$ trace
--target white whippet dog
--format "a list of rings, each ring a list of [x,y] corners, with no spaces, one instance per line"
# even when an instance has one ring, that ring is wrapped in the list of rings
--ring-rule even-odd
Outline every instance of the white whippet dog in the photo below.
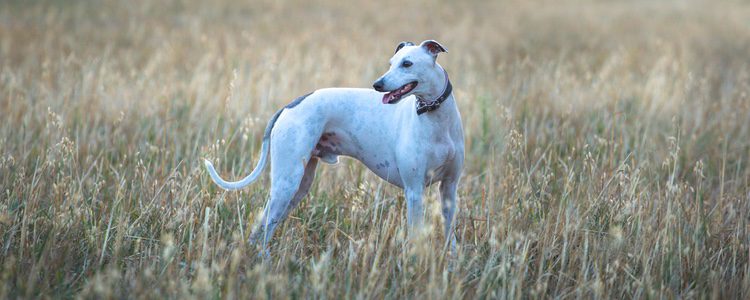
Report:
[[[206,159],[205,164],[214,182],[226,190],[241,189],[258,178],[267,162],[269,153],[272,166],[270,198],[251,235],[251,243],[261,239],[263,251],[267,251],[267,245],[275,229],[307,194],[313,180],[318,159],[331,164],[336,163],[341,155],[352,157],[360,161],[381,178],[392,184],[404,189],[407,207],[407,220],[410,235],[423,223],[423,195],[426,187],[439,181],[446,242],[455,251],[455,238],[453,229],[457,189],[463,166],[464,154],[464,140],[461,120],[447,73],[436,61],[438,54],[447,50],[436,41],[428,40],[417,46],[408,42],[400,43],[390,61],[390,69],[373,84],[374,89],[342,88],[321,89],[296,99],[273,115],[265,129],[259,162],[250,175],[236,182],[228,182],[219,177],[212,164]]]

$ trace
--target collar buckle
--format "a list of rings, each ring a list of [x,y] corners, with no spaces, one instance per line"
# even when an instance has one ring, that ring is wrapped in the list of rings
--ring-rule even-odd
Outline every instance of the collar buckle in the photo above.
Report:
[[[442,103],[451,95],[452,91],[452,85],[448,77],[447,71],[444,70],[445,76],[445,80],[446,84],[443,93],[436,99],[432,101],[426,101],[419,97],[417,97],[416,104],[416,111],[418,115],[420,115],[426,112],[432,111],[438,109]]]

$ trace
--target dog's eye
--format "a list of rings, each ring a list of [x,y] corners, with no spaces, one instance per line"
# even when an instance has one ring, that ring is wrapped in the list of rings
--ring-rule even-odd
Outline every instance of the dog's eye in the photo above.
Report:
[[[402,62],[402,66],[406,68],[410,67],[410,65],[411,67],[413,63],[410,61],[406,60]]]

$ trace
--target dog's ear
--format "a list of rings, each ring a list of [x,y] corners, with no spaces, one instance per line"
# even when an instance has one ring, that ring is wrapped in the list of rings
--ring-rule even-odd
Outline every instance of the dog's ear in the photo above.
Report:
[[[400,43],[399,44],[396,49],[395,52],[396,53],[405,46],[413,46],[414,44],[412,42],[404,41]]]
[[[436,41],[434,40],[427,40],[423,42],[422,42],[420,46],[424,48],[429,53],[435,57],[440,53],[443,52],[449,52],[443,46]]]

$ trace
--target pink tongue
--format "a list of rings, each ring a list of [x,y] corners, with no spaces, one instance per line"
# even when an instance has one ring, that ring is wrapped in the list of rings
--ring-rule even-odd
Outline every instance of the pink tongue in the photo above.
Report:
[[[391,93],[387,93],[383,95],[382,99],[382,103],[384,104],[388,104],[392,99],[393,97],[392,91]]]
[[[383,96],[382,101],[384,104],[388,104],[391,101],[397,98],[401,97],[403,91],[411,87],[411,83],[406,85],[394,91],[387,93]]]

